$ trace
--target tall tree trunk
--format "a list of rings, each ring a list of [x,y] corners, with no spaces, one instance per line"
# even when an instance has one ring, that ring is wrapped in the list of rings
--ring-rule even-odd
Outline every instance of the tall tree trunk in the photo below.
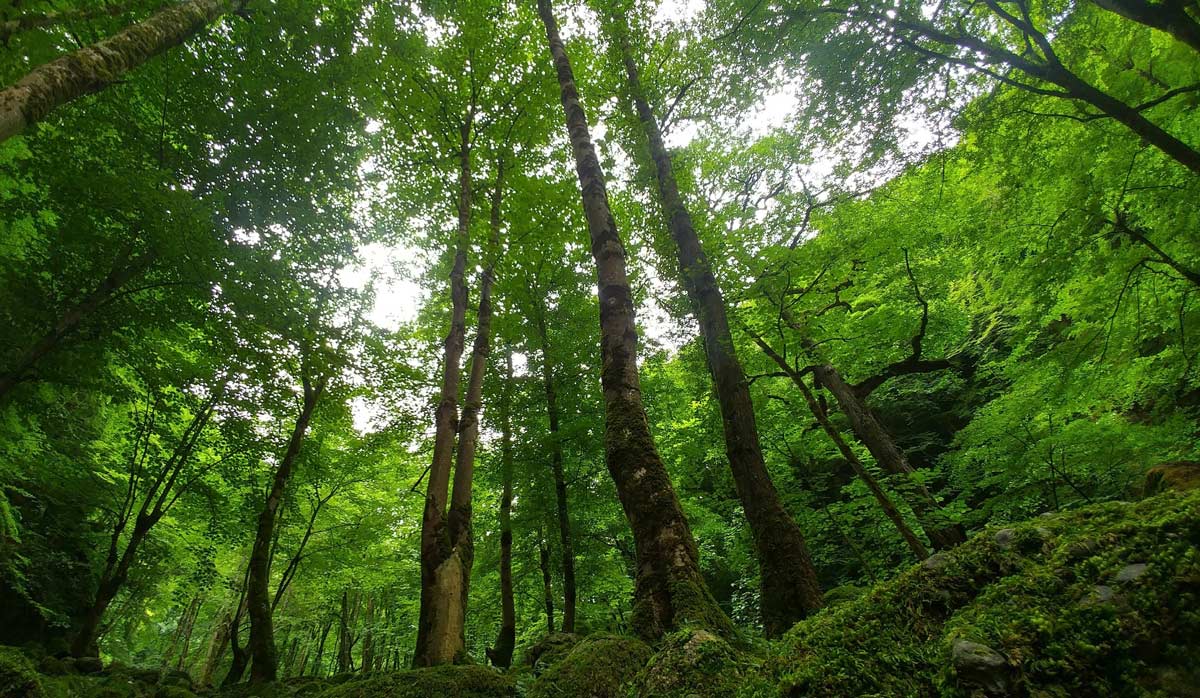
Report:
[[[229,639],[229,627],[233,620],[233,610],[225,610],[215,625],[209,644],[204,663],[201,670],[197,685],[202,688],[211,686],[216,666],[226,651]]]
[[[813,370],[818,382],[833,394],[841,410],[847,417],[855,434],[867,448],[884,471],[904,479],[903,491],[911,492],[907,499],[933,546],[938,549],[948,549],[965,541],[966,537],[961,527],[955,524],[937,519],[940,506],[925,486],[914,479],[914,470],[892,438],[878,421],[867,405],[861,401],[832,365],[816,365]]]
[[[362,661],[361,672],[366,673],[372,671],[374,663],[374,654],[375,648],[374,643],[373,626],[375,618],[374,597],[371,593],[367,595],[364,619],[364,628],[361,663]]]
[[[803,533],[783,504],[766,467],[759,440],[749,384],[735,348],[726,313],[723,296],[678,189],[671,160],[654,114],[644,94],[623,18],[615,16],[610,20],[616,27],[629,89],[655,165],[660,200],[676,247],[680,278],[688,293],[701,330],[709,368],[721,410],[726,451],[738,496],[749,523],[760,568],[761,616],[766,637],[777,637],[807,615],[822,606],[822,595]]]
[[[51,328],[21,354],[8,370],[0,374],[0,401],[17,385],[27,378],[27,374],[46,356],[54,351],[61,343],[63,339],[75,330],[121,290],[129,282],[145,271],[156,259],[155,252],[148,252],[132,257],[132,245],[128,245],[118,256],[109,273],[98,286],[60,317]]]
[[[250,620],[250,636],[248,646],[252,659],[250,679],[252,683],[276,681],[278,657],[274,639],[272,615],[272,599],[269,589],[270,584],[271,548],[278,509],[283,500],[313,414],[326,385],[327,377],[323,375],[313,384],[306,375],[303,379],[303,404],[284,455],[274,475],[272,485],[258,520],[256,536],[249,563],[248,592],[247,608]]]
[[[338,673],[345,673],[350,671],[352,664],[351,649],[352,645],[351,632],[351,606],[349,598],[349,590],[344,590],[341,602],[341,612],[339,618],[338,649],[337,659]]]
[[[697,548],[669,477],[654,444],[641,398],[637,361],[637,335],[631,291],[625,265],[625,253],[609,208],[604,176],[594,148],[569,61],[554,18],[550,0],[538,0],[538,10],[547,32],[549,48],[557,74],[597,271],[600,313],[606,461],[636,542],[638,566],[632,627],[644,638],[654,639],[671,629],[687,625],[705,628],[730,636],[736,634],[731,623],[717,605],[700,574]]]
[[[554,597],[549,545],[540,534],[539,537],[539,558],[543,581],[543,591],[544,607],[547,625],[547,631],[552,634],[555,632],[554,615]]]
[[[893,524],[915,556],[922,561],[929,556],[928,550],[904,519],[902,514],[830,421],[826,412],[818,402],[800,374],[787,363],[786,359],[775,351],[758,335],[750,333],[758,345],[789,377],[802,394],[808,407],[823,429],[858,476],[867,486],[885,514]]]
[[[327,620],[321,627],[320,634],[312,667],[311,675],[319,678],[324,677],[324,663],[323,665],[325,643],[332,626],[332,620]]]
[[[575,564],[564,467],[563,451],[559,423],[559,413],[549,338],[545,315],[546,311],[544,304],[540,304],[535,319],[542,350],[542,375],[546,398],[546,404],[549,427],[549,442],[551,465],[555,488],[557,517],[562,553],[564,597],[562,632],[574,633],[576,596]]]
[[[1200,52],[1200,22],[1187,13],[1186,8],[1188,4],[1187,0],[1166,0],[1159,2],[1149,2],[1145,0],[1093,0],[1098,6],[1131,20],[1165,32]]]
[[[499,512],[500,540],[500,571],[501,623],[494,646],[487,653],[492,665],[505,670],[511,665],[515,642],[515,610],[512,573],[512,533],[511,512],[513,496],[513,458],[510,393],[513,376],[512,353],[510,349],[505,355],[505,374],[501,389],[499,405],[501,432],[501,463],[502,491]]]
[[[415,668],[452,663],[464,651],[461,640],[464,612],[460,587],[463,578],[461,560],[455,555],[446,511],[458,424],[458,392],[461,379],[461,359],[465,342],[465,320],[467,301],[465,273],[472,200],[471,166],[471,127],[475,113],[472,106],[461,130],[458,211],[458,225],[455,256],[450,278],[452,308],[450,328],[444,344],[442,390],[435,417],[435,438],[421,529],[421,593],[417,635],[412,664]]]
[[[46,117],[51,111],[80,97],[103,89],[153,57],[181,44],[226,13],[241,8],[239,0],[188,0],[178,4],[172,4],[143,21],[132,25],[112,36],[35,68],[16,83],[0,92],[0,142],[4,141]]]

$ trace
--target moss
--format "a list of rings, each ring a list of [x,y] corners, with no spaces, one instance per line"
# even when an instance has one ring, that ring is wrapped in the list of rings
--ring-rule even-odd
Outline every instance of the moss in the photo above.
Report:
[[[1143,696],[1198,695],[1179,691],[1180,686],[1197,686],[1194,658],[1200,650],[1200,495],[1170,493],[1135,504],[1107,503],[1049,517],[1001,531],[984,531],[961,547],[879,585],[863,597],[835,606],[795,626],[778,646],[771,668],[783,694],[798,696],[915,695],[980,696],[980,689],[955,669],[950,650],[957,640],[980,644],[1002,657],[1019,693],[1037,696]]]
[[[549,633],[528,648],[523,655],[520,664],[531,668],[534,675],[540,675],[566,657],[582,638],[580,635],[568,633]]]
[[[651,659],[636,680],[638,698],[723,698],[729,696],[770,695],[773,691],[763,676],[760,660],[735,648],[723,639],[705,630],[684,630],[666,636],[660,649]]]
[[[353,679],[332,687],[316,695],[322,698],[439,698],[453,696],[460,698],[504,698],[517,696],[513,678],[488,667],[476,665],[446,665],[384,674],[373,674]]]
[[[593,634],[582,639],[563,660],[551,667],[531,684],[528,693],[529,698],[556,698],[562,696],[571,696],[575,698],[621,698],[652,655],[650,647],[638,639],[608,634]]]
[[[0,646],[0,695],[9,698],[41,698],[44,694],[38,674],[32,662],[22,651],[14,647]]]

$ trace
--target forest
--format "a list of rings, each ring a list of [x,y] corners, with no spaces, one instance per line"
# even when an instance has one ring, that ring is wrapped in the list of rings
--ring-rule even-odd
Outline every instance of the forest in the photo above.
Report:
[[[16,698],[851,697],[1200,697],[1200,2],[1171,0],[0,0],[0,696]]]

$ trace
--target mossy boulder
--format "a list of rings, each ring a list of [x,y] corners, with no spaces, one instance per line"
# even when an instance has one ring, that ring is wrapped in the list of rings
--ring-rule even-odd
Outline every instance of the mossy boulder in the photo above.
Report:
[[[740,694],[750,695],[754,686],[766,690],[766,681],[761,675],[761,661],[735,648],[723,639],[705,630],[684,630],[667,635],[658,651],[650,660],[636,680],[638,698],[721,698]]]
[[[0,646],[0,696],[7,698],[40,698],[44,696],[40,679],[32,661],[18,648],[6,646]]]
[[[1200,492],[1171,493],[1136,503],[1104,503],[996,531],[983,531],[933,564],[918,565],[866,594],[798,623],[777,647],[770,667],[783,695],[812,697],[872,695],[971,696],[1010,695],[1047,696],[1200,696],[1194,688],[1180,693],[1180,686],[1200,686],[1200,505]]]
[[[529,647],[522,656],[520,664],[529,667],[536,677],[565,658],[583,637],[572,633],[549,633]]]
[[[322,698],[440,698],[453,696],[457,698],[516,698],[516,688],[514,678],[485,666],[475,665],[447,665],[389,673],[369,674],[331,687],[316,695]]]
[[[609,634],[594,634],[585,637],[575,645],[567,656],[549,668],[534,681],[528,691],[529,698],[555,698],[566,696],[577,698],[623,698],[652,655],[651,647],[635,638]]]

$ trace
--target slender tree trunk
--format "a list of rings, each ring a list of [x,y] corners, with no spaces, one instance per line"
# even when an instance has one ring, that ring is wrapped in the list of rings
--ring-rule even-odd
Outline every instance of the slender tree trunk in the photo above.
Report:
[[[180,622],[177,632],[179,636],[179,653],[175,669],[185,670],[190,648],[192,634],[196,618],[202,603],[202,597],[196,596],[192,600]]]
[[[252,659],[250,679],[252,683],[270,682],[276,680],[278,659],[273,630],[272,613],[272,598],[269,590],[271,558],[270,552],[278,509],[283,500],[313,414],[326,385],[327,378],[323,376],[314,384],[305,376],[303,403],[284,455],[274,475],[272,485],[258,520],[256,536],[249,563],[248,592],[247,608],[250,620],[250,636],[248,646]]]
[[[31,370],[46,356],[58,348],[64,338],[73,332],[84,322],[89,319],[123,287],[146,270],[156,258],[156,253],[146,252],[131,258],[132,250],[128,245],[118,256],[110,272],[95,289],[62,315],[49,330],[19,356],[10,369],[0,374],[0,401],[17,385],[27,378]]]
[[[1145,0],[1092,0],[1100,7],[1115,13],[1125,18],[1165,32],[1200,52],[1200,22],[1187,13],[1186,8],[1188,4],[1185,0],[1167,0],[1160,2],[1149,2]]]
[[[549,544],[539,535],[539,558],[543,581],[543,590],[544,606],[548,633],[554,634],[555,630],[554,617],[554,597]]]
[[[915,556],[922,561],[929,556],[928,550],[904,519],[902,514],[829,420],[827,414],[818,402],[801,375],[790,366],[784,358],[776,352],[758,335],[751,333],[756,343],[789,377],[802,394],[808,407],[823,429],[858,476],[867,486],[885,514],[893,524]]]
[[[941,507],[926,487],[915,480],[914,470],[892,438],[878,421],[867,405],[862,402],[833,366],[825,364],[814,367],[814,373],[818,381],[833,394],[841,410],[847,417],[855,434],[867,448],[884,471],[902,478],[906,481],[904,489],[911,492],[908,501],[934,547],[938,549],[948,549],[965,541],[966,537],[961,527],[949,522],[936,520]]]
[[[811,612],[822,607],[822,595],[803,533],[783,504],[767,470],[758,437],[754,408],[746,376],[736,352],[728,322],[723,296],[678,189],[671,160],[653,112],[644,95],[623,18],[614,16],[610,21],[615,24],[630,92],[656,169],[659,197],[676,247],[679,274],[690,299],[701,330],[709,368],[721,410],[726,451],[738,496],[749,523],[760,568],[761,596],[761,616],[767,638],[777,637]]]
[[[631,291],[625,265],[625,253],[608,205],[604,175],[594,148],[569,61],[554,18],[550,0],[538,0],[539,14],[545,25],[550,52],[556,70],[596,266],[600,307],[602,366],[601,375],[606,417],[605,441],[606,461],[636,541],[638,566],[632,627],[644,638],[655,639],[667,631],[686,625],[705,628],[730,636],[736,633],[731,623],[717,605],[700,574],[697,548],[669,477],[654,444],[642,402],[637,365],[637,335]]]
[[[222,689],[229,688],[241,681],[249,662],[248,648],[241,645],[239,640],[242,618],[246,614],[248,599],[248,588],[249,564],[247,560],[247,571],[243,582],[237,610],[230,625],[229,636],[229,643],[231,651],[231,665],[221,685]]]
[[[198,687],[208,687],[212,685],[213,675],[217,665],[226,651],[229,640],[229,634],[230,626],[233,621],[233,610],[226,610],[215,625],[198,682]]]
[[[501,463],[502,491],[499,512],[500,538],[500,570],[501,624],[494,646],[487,654],[493,665],[504,670],[511,666],[515,642],[515,610],[512,574],[512,533],[511,512],[513,496],[513,458],[510,393],[513,376],[512,353],[510,349],[505,355],[506,370],[500,396],[499,405],[501,432]]]
[[[563,451],[559,423],[559,413],[549,338],[546,322],[546,309],[543,304],[538,308],[535,320],[542,350],[542,375],[546,398],[546,404],[549,427],[549,444],[551,464],[555,487],[557,517],[562,553],[564,597],[562,632],[574,633],[576,596],[575,564],[564,467]]]
[[[332,626],[332,620],[326,622],[321,627],[320,634],[314,659],[311,674],[316,677],[324,677],[324,649],[327,638]]]
[[[189,0],[178,4],[172,4],[143,21],[132,25],[110,37],[35,68],[16,83],[0,92],[0,142],[5,141],[46,117],[51,111],[80,97],[103,89],[153,57],[181,44],[226,13],[240,8],[241,2],[233,0]]]
[[[338,649],[337,659],[338,673],[345,673],[349,671],[352,663],[351,657],[350,604],[348,590],[344,590],[341,602],[341,612],[339,618]]]
[[[452,308],[450,328],[444,345],[442,391],[435,417],[435,439],[431,466],[429,471],[421,534],[421,594],[417,636],[413,659],[414,668],[450,663],[462,654],[461,632],[463,615],[461,585],[463,576],[460,558],[455,555],[446,511],[458,424],[458,392],[461,379],[461,359],[465,343],[465,319],[467,303],[465,272],[472,199],[470,138],[474,112],[472,107],[462,128],[459,178],[458,225],[455,256],[450,278]]]
[[[361,669],[363,673],[369,672],[373,669],[375,648],[374,644],[373,629],[374,619],[375,621],[374,596],[368,593],[366,604],[364,619],[364,629],[362,650]]]

